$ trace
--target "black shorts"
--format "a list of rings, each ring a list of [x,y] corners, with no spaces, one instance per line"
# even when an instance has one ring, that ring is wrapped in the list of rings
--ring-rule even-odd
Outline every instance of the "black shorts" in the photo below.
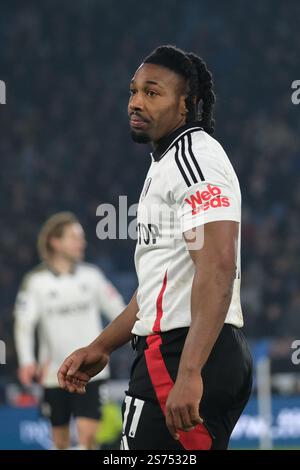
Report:
[[[231,325],[225,324],[214,346],[202,372],[204,390],[200,406],[200,415],[204,420],[204,424],[196,426],[194,430],[187,432],[179,432],[180,440],[176,441],[172,438],[165,424],[165,406],[168,395],[175,381],[182,351],[188,330],[184,328],[145,337],[138,337],[136,345],[136,357],[132,366],[129,387],[122,407],[123,419],[123,431],[121,449],[154,450],[191,450],[226,449],[233,429],[241,414],[250,396],[252,384],[252,359],[245,339],[241,330]]]
[[[86,393],[81,395],[79,394],[69,392],[60,388],[45,388],[42,402],[40,407],[41,413],[44,417],[50,420],[52,426],[63,426],[69,424],[71,416],[75,417],[83,417],[98,420],[101,418],[102,412],[102,399],[101,397],[105,381],[101,380],[96,380],[89,383],[86,388]]]

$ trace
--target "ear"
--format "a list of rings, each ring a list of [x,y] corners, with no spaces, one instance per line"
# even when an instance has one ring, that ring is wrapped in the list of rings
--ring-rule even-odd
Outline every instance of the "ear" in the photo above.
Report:
[[[181,116],[186,116],[188,111],[186,108],[186,103],[185,101],[186,97],[185,95],[181,95],[180,98],[179,105],[179,109]]]

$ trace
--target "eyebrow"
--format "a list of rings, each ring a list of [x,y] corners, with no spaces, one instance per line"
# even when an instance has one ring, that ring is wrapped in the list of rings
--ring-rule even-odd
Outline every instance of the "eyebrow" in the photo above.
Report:
[[[156,85],[161,88],[163,87],[157,82],[153,80],[148,80],[144,83],[149,84],[151,84]],[[134,77],[131,81],[131,84],[135,83],[134,82]]]

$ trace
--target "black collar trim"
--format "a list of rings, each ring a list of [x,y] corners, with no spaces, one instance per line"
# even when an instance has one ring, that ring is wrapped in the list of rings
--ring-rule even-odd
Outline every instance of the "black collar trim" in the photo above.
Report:
[[[152,161],[157,161],[161,160],[164,156],[175,144],[180,138],[188,133],[195,132],[203,129],[199,124],[199,122],[192,122],[194,123],[189,123],[177,129],[170,134],[164,137],[160,140],[158,148],[154,151],[150,153]]]
[[[49,271],[56,277],[58,277],[62,276],[66,274],[74,275],[76,273],[78,265],[78,263],[75,263],[74,265],[68,273],[61,273],[56,270],[54,270],[56,269],[49,264],[50,263],[45,262],[44,264],[46,268]]]

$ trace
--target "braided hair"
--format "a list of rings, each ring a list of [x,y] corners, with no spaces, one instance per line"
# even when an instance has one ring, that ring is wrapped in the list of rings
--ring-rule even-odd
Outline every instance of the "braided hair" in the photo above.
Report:
[[[202,58],[192,53],[188,53],[172,45],[157,47],[143,62],[163,66],[182,76],[186,80],[187,86],[187,95],[185,101],[187,112],[187,122],[191,122],[199,120],[202,128],[209,134],[213,134],[215,123],[213,116],[213,111],[215,100],[215,95],[213,89],[212,73],[207,68],[206,64]]]

